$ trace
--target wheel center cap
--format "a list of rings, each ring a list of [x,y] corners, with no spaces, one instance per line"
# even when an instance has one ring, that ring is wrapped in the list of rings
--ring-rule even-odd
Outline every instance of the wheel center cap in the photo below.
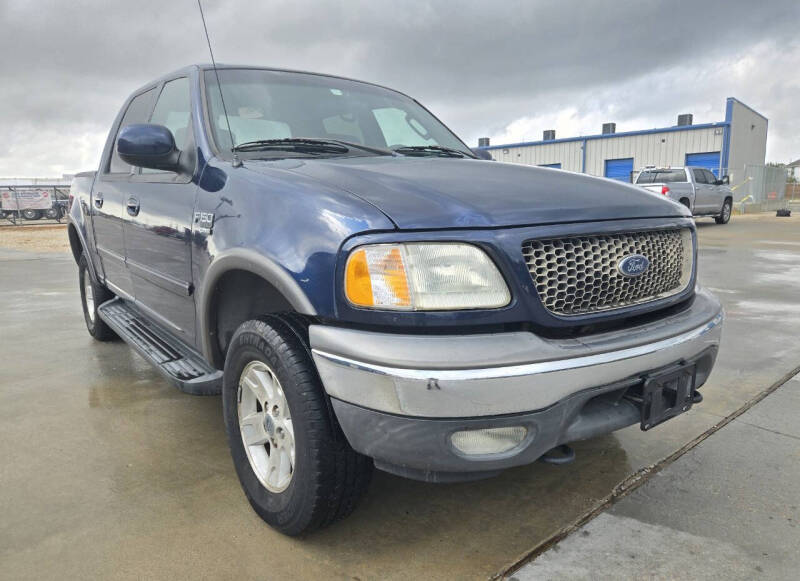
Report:
[[[275,427],[274,422],[270,414],[265,414],[264,419],[264,428],[267,433],[270,437],[274,437],[275,433]]]

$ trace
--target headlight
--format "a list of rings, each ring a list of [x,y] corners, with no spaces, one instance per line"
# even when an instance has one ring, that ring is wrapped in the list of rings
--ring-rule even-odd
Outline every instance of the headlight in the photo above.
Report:
[[[496,267],[486,254],[476,246],[459,243],[406,243],[368,245],[355,248],[348,258],[345,275],[345,295],[352,304],[362,307],[397,310],[446,310],[500,308],[510,303],[510,291]]]

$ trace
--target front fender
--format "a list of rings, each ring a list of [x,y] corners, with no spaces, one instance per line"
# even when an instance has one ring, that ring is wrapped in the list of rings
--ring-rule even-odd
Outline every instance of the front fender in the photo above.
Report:
[[[197,309],[200,314],[198,327],[202,353],[210,360],[213,353],[212,336],[209,329],[212,318],[211,307],[213,303],[213,294],[217,284],[225,273],[235,270],[245,271],[259,276],[274,287],[292,306],[298,313],[312,316],[317,314],[313,305],[303,290],[288,271],[273,260],[254,250],[243,248],[232,248],[215,257],[206,270],[201,286],[196,293]]]

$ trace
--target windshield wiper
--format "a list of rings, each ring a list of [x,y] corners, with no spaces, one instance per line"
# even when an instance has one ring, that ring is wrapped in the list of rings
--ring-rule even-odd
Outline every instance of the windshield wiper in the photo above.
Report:
[[[302,138],[298,137],[249,141],[232,147],[233,151],[243,152],[273,150],[279,150],[296,151],[304,153],[321,153],[344,154],[355,148],[379,155],[394,155],[391,151],[362,145],[341,140],[314,138]]]
[[[420,145],[416,146],[403,146],[392,148],[395,152],[410,156],[422,156],[431,154],[443,157],[458,157],[456,158],[473,157],[465,152],[455,149],[437,145]]]
[[[283,138],[279,139],[271,139],[250,141],[234,146],[231,151],[245,152],[270,150],[271,149],[280,150],[301,151],[319,153],[329,153],[344,154],[348,152],[350,148],[342,144],[331,141],[306,138]]]

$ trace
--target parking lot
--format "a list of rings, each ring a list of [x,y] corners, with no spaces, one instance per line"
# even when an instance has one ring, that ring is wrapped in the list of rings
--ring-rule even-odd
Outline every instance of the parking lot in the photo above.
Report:
[[[708,384],[702,390],[706,400],[692,411],[644,434],[636,425],[608,436],[575,444],[577,461],[563,467],[538,463],[508,471],[494,479],[472,483],[446,485],[415,482],[377,472],[365,501],[349,519],[303,539],[289,539],[270,529],[251,509],[244,498],[229,458],[218,397],[192,397],[178,392],[123,343],[97,344],[85,331],[78,294],[77,269],[67,248],[55,249],[0,238],[0,294],[3,298],[0,386],[0,513],[0,577],[19,579],[48,578],[279,578],[418,578],[441,579],[487,578],[506,569],[537,545],[591,509],[629,475],[664,458],[733,412],[800,364],[798,296],[800,292],[800,217],[735,216],[727,227],[699,219],[700,281],[720,297],[728,314],[719,360]]]

